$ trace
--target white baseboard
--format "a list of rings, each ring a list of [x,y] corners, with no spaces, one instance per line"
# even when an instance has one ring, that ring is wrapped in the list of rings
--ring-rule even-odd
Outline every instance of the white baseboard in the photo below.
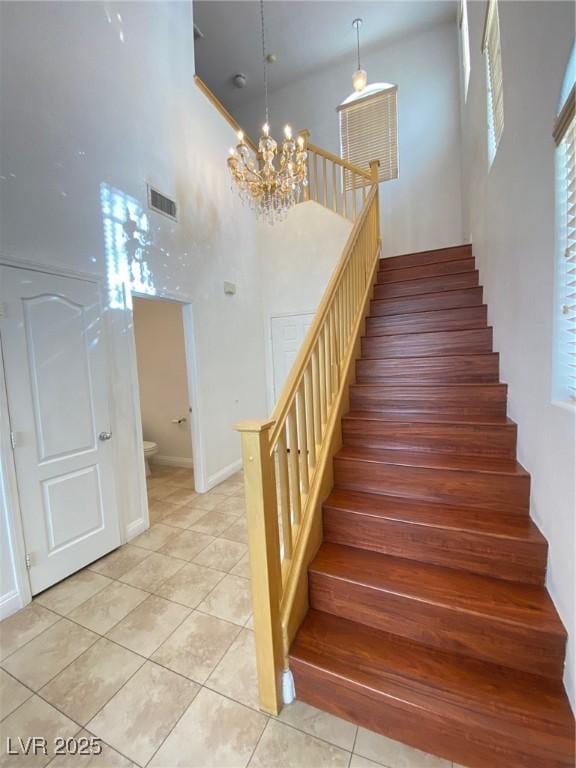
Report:
[[[129,524],[126,529],[126,540],[129,541],[131,540],[141,533],[147,530],[148,526],[145,519],[141,518],[134,521]]]
[[[21,595],[16,590],[3,595],[0,599],[0,620],[4,619],[20,610],[23,606]]]
[[[188,468],[193,469],[193,459],[184,457],[165,456],[157,454],[151,458],[151,464]]]
[[[233,462],[207,478],[207,486],[205,490],[206,491],[210,490],[224,481],[242,469],[242,459],[238,459],[237,461]],[[204,492],[203,490],[198,492]]]

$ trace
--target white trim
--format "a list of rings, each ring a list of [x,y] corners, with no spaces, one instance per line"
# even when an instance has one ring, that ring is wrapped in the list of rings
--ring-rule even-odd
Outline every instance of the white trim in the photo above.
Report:
[[[37,271],[51,275],[63,276],[104,285],[105,281],[104,276],[71,268],[55,263],[48,264],[28,259],[24,259],[11,257],[0,254],[0,265]]]
[[[134,521],[127,526],[126,533],[126,540],[130,541],[141,533],[148,529],[149,526],[148,521],[143,518],[141,518],[135,521]]]
[[[0,618],[7,616],[31,602],[32,598],[31,588],[28,571],[26,567],[26,549],[13,451],[9,437],[10,433],[10,427],[7,390],[4,372],[4,365],[1,340],[0,335],[0,491],[3,495],[3,504],[5,508],[6,536],[6,543],[10,551],[12,559],[12,568],[16,589],[1,598]]]
[[[149,460],[152,467],[156,464],[160,465],[187,468],[193,469],[193,458],[173,456],[169,456],[157,454]]]
[[[222,469],[208,477],[206,490],[210,490],[224,481],[242,469],[242,459],[238,459]]]

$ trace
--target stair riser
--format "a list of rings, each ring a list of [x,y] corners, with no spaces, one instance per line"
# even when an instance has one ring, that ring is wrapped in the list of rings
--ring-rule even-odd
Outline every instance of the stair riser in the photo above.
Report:
[[[462,354],[480,354],[492,352],[492,328],[483,329],[412,334],[393,336],[377,336],[363,337],[361,341],[362,355],[365,359],[446,356]]]
[[[545,577],[547,548],[545,542],[528,542],[481,534],[381,518],[325,507],[323,513],[325,541],[387,554],[430,564],[450,567],[512,581],[542,585]]]
[[[294,677],[297,698],[306,703],[393,739],[472,768],[525,768],[532,766],[540,768],[573,768],[573,760],[565,758],[570,752],[570,745],[559,738],[546,740],[544,744],[530,732],[529,727],[523,728],[510,723],[506,718],[484,718],[482,723],[467,721],[465,710],[457,705],[434,707],[430,705],[430,697],[423,694],[407,702],[401,684],[393,695],[385,696],[374,693],[365,686],[341,683],[339,679],[326,671],[290,658],[290,668]]]
[[[450,357],[444,357],[381,359],[359,359],[356,365],[357,383],[368,383],[372,382],[391,383],[497,383],[499,378],[499,358],[497,353],[483,355],[465,355]]]
[[[366,336],[373,336],[444,331],[478,329],[487,327],[487,310],[486,306],[473,307],[409,314],[390,317],[386,316],[368,317],[366,323]]]
[[[381,270],[377,274],[377,283],[385,283],[402,282],[408,280],[421,279],[433,277],[471,272],[475,270],[474,259],[467,258],[462,260],[433,263],[426,265],[416,265],[411,267]]]
[[[370,316],[394,316],[419,312],[444,310],[480,306],[483,301],[483,287],[475,287],[466,289],[395,298],[380,300],[372,300],[370,306]]]
[[[472,257],[472,247],[469,245],[437,250],[427,251],[419,253],[409,254],[386,258],[381,258],[379,264],[379,270],[397,269],[415,266],[422,266],[434,263],[466,259]]]
[[[343,421],[343,439],[345,445],[354,447],[384,449],[402,449],[415,451],[436,452],[446,454],[452,453],[509,458],[515,458],[516,442],[516,429],[514,425],[474,425],[408,422],[404,423],[380,422],[346,417]]]
[[[374,289],[374,294],[373,298],[376,300],[438,292],[477,287],[479,283],[478,272],[472,272],[460,273],[452,275],[444,275],[436,277],[412,280],[402,282],[385,284],[377,284]]]
[[[310,603],[312,608],[328,613],[445,651],[462,654],[528,672],[538,670],[538,674],[557,679],[562,679],[564,640],[556,636],[500,621],[495,618],[454,609],[448,605],[436,605],[407,596],[369,587],[316,572],[309,572]]]
[[[344,489],[385,494],[449,504],[455,506],[461,505],[474,508],[489,509],[509,514],[528,515],[530,480],[528,475],[506,475],[493,473],[404,466],[397,464],[387,464],[351,459],[336,458],[334,462],[336,486]]]

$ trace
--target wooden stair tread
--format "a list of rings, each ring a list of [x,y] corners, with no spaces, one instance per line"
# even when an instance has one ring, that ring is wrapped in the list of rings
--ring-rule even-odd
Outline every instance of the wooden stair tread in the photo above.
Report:
[[[440,454],[436,455],[423,452],[416,452],[400,450],[381,450],[344,447],[336,454],[336,459],[362,461],[371,463],[399,465],[433,470],[437,469],[506,475],[516,477],[527,477],[528,473],[517,461],[510,459],[479,456],[463,456],[447,454]]]
[[[481,414],[469,414],[461,415],[439,412],[429,413],[423,412],[395,411],[388,409],[384,410],[350,410],[342,418],[349,419],[381,422],[404,423],[456,424],[472,426],[497,426],[505,428],[516,428],[515,422],[505,416]]]
[[[423,311],[443,310],[455,308],[469,308],[483,305],[483,287],[475,286],[433,292],[410,296],[404,296],[385,298],[373,298],[370,303],[370,315],[377,317],[398,316]]]
[[[399,255],[391,257],[384,257],[379,259],[379,269],[395,269],[399,267],[435,263],[446,261],[457,260],[471,256],[472,252],[472,246],[468,244],[449,247]]]
[[[521,584],[443,567],[331,543],[324,543],[309,568],[311,573],[324,574],[343,581],[349,581],[374,590],[402,595],[419,602],[425,602],[460,612],[517,625],[532,633],[554,635],[561,639],[566,638],[566,632],[558,618],[551,600],[543,587],[527,584]]]
[[[527,745],[550,749],[566,760],[558,765],[571,765],[569,759],[573,753],[573,716],[561,683],[487,662],[435,649],[344,619],[311,609],[301,626],[290,653],[291,664],[296,670],[296,691],[300,664],[342,686],[359,691],[376,707],[379,702],[401,707],[416,716],[421,711],[431,710],[444,717],[465,722],[470,734],[476,726],[485,730],[487,723],[505,738],[512,736],[511,725],[518,739],[518,728],[527,740]]]
[[[338,509],[354,514],[408,523],[429,528],[440,528],[463,532],[474,533],[501,538],[527,540],[542,543],[546,541],[542,534],[530,519],[517,516],[504,516],[497,512],[425,502],[398,497],[335,488],[324,502],[324,508]]]
[[[474,271],[475,268],[474,259],[470,257],[464,257],[463,259],[429,263],[429,264],[420,264],[379,270],[376,275],[377,282],[380,284],[394,282],[403,282],[410,280],[452,274],[457,274]]]

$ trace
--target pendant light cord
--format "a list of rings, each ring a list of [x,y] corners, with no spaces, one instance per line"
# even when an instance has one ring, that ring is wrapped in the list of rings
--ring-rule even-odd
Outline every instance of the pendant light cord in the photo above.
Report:
[[[266,54],[265,33],[264,10],[264,0],[260,0],[260,9],[261,31],[262,53],[265,99],[265,115],[266,123],[269,124],[269,114],[268,91],[268,78]]]
[[[360,42],[359,33],[360,23],[358,19],[355,24],[356,28],[357,38],[357,69],[359,70],[361,69],[360,52]]]

